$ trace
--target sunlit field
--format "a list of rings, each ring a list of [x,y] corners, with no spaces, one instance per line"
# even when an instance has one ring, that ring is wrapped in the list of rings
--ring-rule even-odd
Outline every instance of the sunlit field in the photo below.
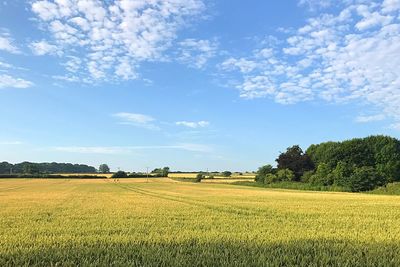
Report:
[[[237,173],[233,173],[230,177],[224,177],[220,175],[212,174],[214,175],[214,179],[228,179],[226,178],[235,179],[253,179],[254,181],[255,175],[256,174],[249,173],[245,173],[241,174],[241,175]],[[168,177],[173,178],[196,178],[196,177],[198,173],[170,173],[169,172]],[[206,177],[210,176],[208,175],[210,174],[205,174]]]
[[[93,265],[100,266],[266,266],[400,266],[400,197],[365,194],[314,192],[268,189],[238,186],[227,184],[212,184],[181,182],[166,178],[154,179],[96,179],[81,180],[75,179],[0,179],[0,266],[82,266]]]
[[[77,175],[83,175],[94,176],[98,176],[102,178],[106,177],[108,178],[112,178],[110,177],[114,174],[112,173],[83,173],[79,174],[75,173],[58,173],[55,175],[71,176],[73,177]]]

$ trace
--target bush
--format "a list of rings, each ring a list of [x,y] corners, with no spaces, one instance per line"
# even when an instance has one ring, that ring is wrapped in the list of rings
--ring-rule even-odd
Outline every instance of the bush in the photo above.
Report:
[[[228,171],[224,171],[222,174],[222,176],[226,177],[230,177],[232,174],[232,172]]]
[[[257,172],[255,179],[256,182],[260,182],[264,183],[266,175],[268,174],[272,174],[273,172],[273,167],[270,165],[265,165],[261,167],[260,167]]]
[[[168,167],[164,167],[162,168],[158,168],[154,169],[151,173],[152,173],[154,177],[168,177],[169,171],[170,173],[170,168]]]
[[[384,184],[385,184],[385,180],[373,167],[367,166],[363,166],[365,167],[356,168],[353,173],[350,177],[349,181],[348,186],[353,192],[366,191],[371,190],[375,188]]]
[[[322,163],[320,164],[319,164],[315,173],[315,174],[310,177],[309,180],[310,183],[316,185],[321,185],[325,186],[332,185],[333,183],[333,175],[331,175],[331,172],[327,164],[323,163]]]
[[[205,176],[203,173],[198,173],[196,176],[195,182],[201,182],[202,180],[203,178],[204,180]]]
[[[214,179],[216,177],[212,174],[208,176],[208,179]]]
[[[302,176],[300,181],[304,183],[309,183],[311,181],[313,174],[314,176],[314,171],[308,171],[304,172]]]
[[[122,171],[119,171],[115,173],[110,177],[113,178],[127,178],[128,176],[126,172]]]
[[[347,186],[349,183],[350,176],[351,176],[353,172],[353,168],[348,164],[344,162],[340,161],[339,161],[336,166],[334,170],[332,171],[332,175],[334,180],[334,184],[336,185],[343,186]]]
[[[295,177],[294,172],[288,169],[280,169],[282,170],[278,170],[277,174],[276,172],[277,180],[280,181],[294,181],[295,179]]]
[[[266,175],[264,179],[264,183],[267,184],[269,184],[279,182],[279,180],[277,176],[274,174],[270,173]]]

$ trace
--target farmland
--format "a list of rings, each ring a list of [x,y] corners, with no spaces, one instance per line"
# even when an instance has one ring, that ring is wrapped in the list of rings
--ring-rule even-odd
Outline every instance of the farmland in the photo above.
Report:
[[[88,180],[66,179],[0,179],[0,266],[15,265],[45,266],[60,265],[64,266],[87,265],[121,266],[132,265],[158,266],[162,265],[177,266],[244,266],[259,265],[280,266],[284,265],[313,266],[333,265],[342,266],[400,266],[400,197],[382,195],[299,191],[237,186],[226,184],[212,184],[180,182],[165,178],[145,179],[94,179]]]

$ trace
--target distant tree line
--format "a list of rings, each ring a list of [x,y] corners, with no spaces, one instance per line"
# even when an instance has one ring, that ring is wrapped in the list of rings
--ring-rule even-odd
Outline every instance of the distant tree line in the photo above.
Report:
[[[150,177],[148,178],[164,177],[168,177],[168,176],[170,169],[169,167],[164,167],[162,168],[157,168],[152,171],[150,172],[152,173],[143,173],[133,172],[129,173],[124,171],[119,171],[113,174],[112,177],[113,178],[143,178]]]
[[[400,181],[400,141],[394,138],[386,136],[371,136],[366,138],[357,138],[340,142],[327,142],[315,145],[311,145],[305,152],[297,145],[290,147],[276,159],[277,164],[277,168],[267,165],[260,167],[256,176],[256,181],[264,183],[274,183],[288,181],[295,182],[308,183],[313,185],[330,186],[336,186],[341,187],[345,190],[356,192],[371,190],[379,186],[384,186],[391,182]]]
[[[6,162],[0,162],[0,174],[43,174],[66,173],[93,173],[97,172],[96,168],[86,165],[82,164],[60,163],[53,162],[51,163],[39,163],[25,162],[13,164]]]

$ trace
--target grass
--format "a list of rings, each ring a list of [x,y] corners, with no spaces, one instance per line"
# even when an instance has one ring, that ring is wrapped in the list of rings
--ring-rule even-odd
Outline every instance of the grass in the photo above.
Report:
[[[381,187],[378,188],[369,192],[367,192],[373,194],[390,195],[400,195],[400,182],[396,182],[394,183],[390,183],[385,186]]]
[[[292,182],[279,182],[270,184],[266,184],[252,181],[238,181],[233,183],[235,185],[239,185],[256,187],[263,188],[287,189],[295,190],[316,191],[340,192],[345,192],[350,191],[345,188],[337,186],[329,186],[313,185],[308,183]]]
[[[128,179],[117,182],[105,179],[91,180],[12,179],[0,181],[0,266],[201,266],[400,266],[400,198],[395,196],[326,192],[313,192],[269,189],[221,184],[184,183],[165,178],[161,179]]]

